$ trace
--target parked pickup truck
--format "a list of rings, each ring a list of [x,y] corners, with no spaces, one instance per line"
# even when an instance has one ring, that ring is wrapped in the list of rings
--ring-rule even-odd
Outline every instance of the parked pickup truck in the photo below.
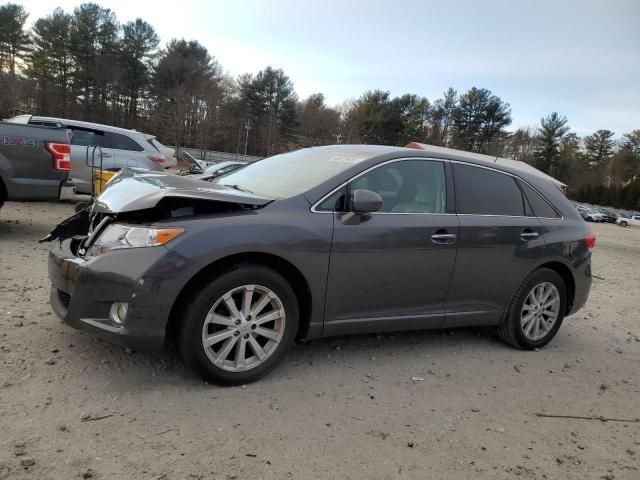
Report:
[[[629,217],[619,217],[616,221],[617,224],[621,226],[625,227],[629,226],[640,227],[640,215],[633,215]]]
[[[39,201],[58,200],[60,196],[60,191],[68,176],[71,164],[70,157],[70,140],[67,129],[38,126],[22,125],[0,122],[0,207],[7,201]]]

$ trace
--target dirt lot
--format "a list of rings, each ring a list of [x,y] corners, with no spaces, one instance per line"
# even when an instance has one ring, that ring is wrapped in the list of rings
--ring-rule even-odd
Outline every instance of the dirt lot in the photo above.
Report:
[[[337,478],[346,479],[429,478],[640,479],[640,423],[537,417],[535,413],[639,419],[640,415],[640,231],[609,225],[593,225],[599,238],[594,257],[595,282],[588,307],[566,321],[555,340],[539,352],[520,352],[502,345],[489,330],[479,329],[336,338],[297,346],[272,376],[246,387],[220,388],[196,380],[171,353],[150,355],[128,352],[63,325],[49,310],[46,270],[47,246],[35,243],[55,222],[73,212],[72,204],[8,204],[0,212],[0,478],[59,479],[88,478],[156,479]]]

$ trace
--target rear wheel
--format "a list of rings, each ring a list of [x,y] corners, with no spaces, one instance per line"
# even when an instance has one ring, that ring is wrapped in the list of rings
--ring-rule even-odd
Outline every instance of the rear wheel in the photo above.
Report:
[[[248,383],[265,375],[280,363],[294,342],[298,324],[298,306],[296,296],[288,282],[277,272],[259,265],[244,265],[217,278],[196,294],[188,305],[179,334],[178,349],[186,365],[202,378],[213,383],[230,385]]]
[[[566,309],[566,288],[564,280],[557,272],[546,268],[542,268],[532,273],[523,283],[516,293],[510,305],[506,318],[498,328],[498,332],[503,341],[517,348],[528,349],[538,348],[547,344],[556,334],[562,323]]]

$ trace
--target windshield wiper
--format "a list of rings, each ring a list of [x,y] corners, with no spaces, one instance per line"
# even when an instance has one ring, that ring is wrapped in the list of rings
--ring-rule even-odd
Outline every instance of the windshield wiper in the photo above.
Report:
[[[241,187],[237,184],[232,185],[226,184],[220,184],[223,186],[232,188],[246,193],[253,194],[253,192],[252,191]]]

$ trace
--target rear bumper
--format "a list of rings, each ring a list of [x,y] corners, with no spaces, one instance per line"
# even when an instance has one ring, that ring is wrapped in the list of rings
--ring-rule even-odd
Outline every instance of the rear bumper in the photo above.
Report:
[[[48,263],[48,270],[52,286],[50,301],[53,310],[64,322],[75,328],[91,331],[110,341],[138,350],[156,350],[164,347],[166,324],[175,295],[169,286],[171,276],[167,267],[167,258],[171,262],[171,252],[163,247],[114,251],[92,259],[86,260],[74,256],[70,248],[70,239],[60,243],[56,242],[51,246]],[[129,306],[125,324],[114,323],[108,316],[113,302],[126,302]]]

